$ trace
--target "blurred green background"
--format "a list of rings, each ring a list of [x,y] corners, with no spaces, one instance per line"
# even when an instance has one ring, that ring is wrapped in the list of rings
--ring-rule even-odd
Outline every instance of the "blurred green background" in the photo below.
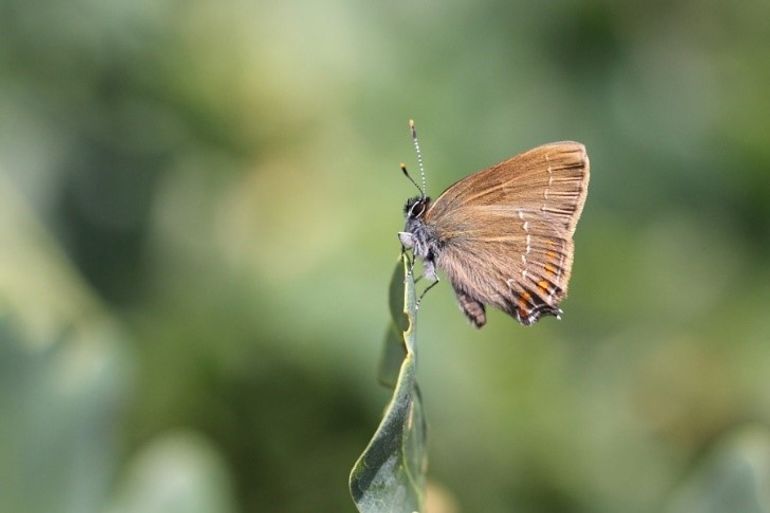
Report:
[[[415,191],[398,170],[399,161],[416,168],[406,120],[416,119],[433,196],[458,178],[541,143],[571,138],[587,144],[593,180],[577,232],[574,272],[562,322],[550,318],[527,330],[496,311],[482,331],[473,330],[458,311],[447,283],[430,292],[420,312],[420,379],[429,422],[433,513],[770,511],[770,166],[770,3],[764,0],[644,2],[580,1],[390,2],[77,0],[66,2],[3,0],[0,4],[0,511],[17,513],[262,512],[355,511],[347,490],[347,472],[372,435],[389,395],[374,379],[388,315],[386,287],[398,254],[403,201]]]

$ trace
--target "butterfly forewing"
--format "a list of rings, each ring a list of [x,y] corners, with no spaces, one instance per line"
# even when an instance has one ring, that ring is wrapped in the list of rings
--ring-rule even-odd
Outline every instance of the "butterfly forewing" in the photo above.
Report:
[[[469,176],[448,188],[430,207],[425,216],[425,222],[432,230],[442,249],[437,259],[438,265],[446,272],[456,291],[462,308],[478,327],[484,323],[483,304],[491,304],[507,312],[525,325],[533,323],[543,314],[559,315],[558,303],[566,296],[573,258],[573,234],[585,201],[589,176],[589,162],[583,145],[575,142],[562,142],[541,146]]]

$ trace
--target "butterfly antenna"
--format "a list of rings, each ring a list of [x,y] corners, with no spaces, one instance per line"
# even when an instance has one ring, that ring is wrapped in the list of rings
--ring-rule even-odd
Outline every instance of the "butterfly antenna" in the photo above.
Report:
[[[400,167],[404,175],[409,179],[411,183],[413,183],[420,193],[423,198],[425,197],[425,193],[415,181],[408,172],[406,166],[402,163],[401,162]]]
[[[426,177],[424,169],[423,161],[419,144],[416,130],[414,120],[410,119],[409,121],[409,125],[413,142],[417,156],[418,166],[420,170],[422,185],[420,189],[424,198],[425,192],[427,188],[426,181]]]

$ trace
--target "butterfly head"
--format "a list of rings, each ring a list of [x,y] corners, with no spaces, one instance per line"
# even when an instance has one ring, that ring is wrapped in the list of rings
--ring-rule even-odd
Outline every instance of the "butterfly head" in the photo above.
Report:
[[[403,232],[399,232],[398,236],[404,248],[410,249],[414,252],[415,256],[425,259],[430,254],[434,238],[432,234],[432,230],[425,224],[424,217],[430,205],[430,197],[420,195],[409,199],[406,203],[404,209],[406,220]]]

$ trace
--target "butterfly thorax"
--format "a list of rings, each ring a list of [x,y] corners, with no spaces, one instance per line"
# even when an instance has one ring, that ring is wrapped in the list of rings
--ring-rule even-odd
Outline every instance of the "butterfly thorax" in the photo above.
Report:
[[[411,245],[405,245],[412,250],[414,255],[424,260],[428,259],[433,260],[438,252],[437,242],[432,230],[421,219],[407,220],[404,232],[411,234]]]

